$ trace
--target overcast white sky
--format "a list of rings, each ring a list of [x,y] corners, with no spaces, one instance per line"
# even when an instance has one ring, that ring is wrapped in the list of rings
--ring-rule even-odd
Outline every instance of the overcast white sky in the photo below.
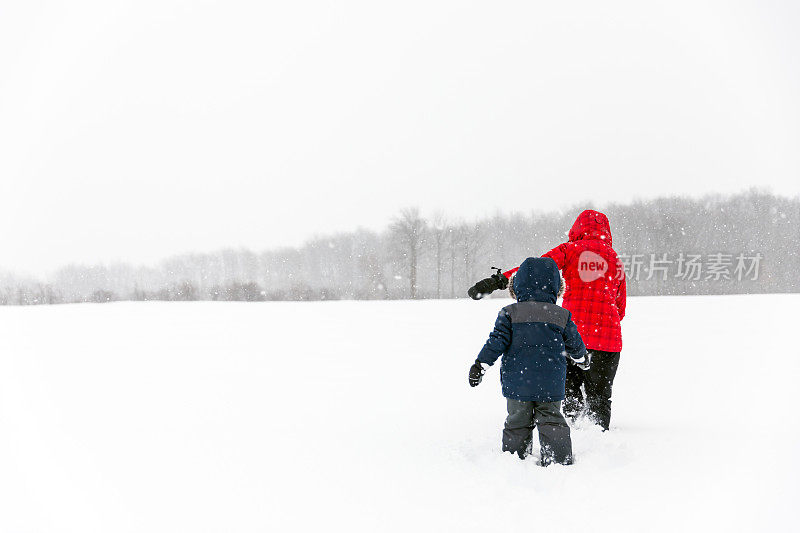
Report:
[[[68,262],[155,261],[175,253],[244,245],[256,249],[298,244],[314,234],[385,225],[400,207],[411,205],[465,217],[515,210],[556,209],[590,200],[598,204],[673,193],[735,192],[754,185],[787,195],[800,195],[800,3],[788,1],[596,2],[479,1],[365,2],[116,0],[0,2],[0,269],[41,274]]]

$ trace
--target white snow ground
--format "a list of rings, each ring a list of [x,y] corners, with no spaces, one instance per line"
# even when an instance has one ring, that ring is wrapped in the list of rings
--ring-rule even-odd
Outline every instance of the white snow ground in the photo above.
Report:
[[[476,390],[467,386],[467,372],[505,300],[465,301],[281,303],[136,303],[0,308],[0,533],[83,532],[453,531],[796,531],[800,481],[800,423],[796,409],[800,359],[794,334],[800,295],[631,298],[623,332],[625,344],[615,388],[612,431],[604,435],[589,426],[572,431],[577,465],[544,469],[498,451],[505,412],[496,365]]]

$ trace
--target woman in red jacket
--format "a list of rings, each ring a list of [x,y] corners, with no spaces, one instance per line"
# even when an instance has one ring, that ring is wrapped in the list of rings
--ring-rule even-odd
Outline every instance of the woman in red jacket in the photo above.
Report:
[[[610,425],[612,387],[619,361],[622,344],[620,323],[625,314],[626,298],[626,285],[624,269],[612,247],[612,239],[608,218],[602,212],[587,210],[580,214],[570,230],[568,242],[559,245],[542,256],[552,258],[562,272],[567,285],[562,306],[569,311],[588,350],[591,358],[590,368],[586,372],[571,364],[567,371],[564,408],[565,414],[573,419],[585,409],[588,416],[604,430],[608,430]],[[586,394],[585,402],[580,388],[583,384]],[[504,273],[509,278],[517,269]]]

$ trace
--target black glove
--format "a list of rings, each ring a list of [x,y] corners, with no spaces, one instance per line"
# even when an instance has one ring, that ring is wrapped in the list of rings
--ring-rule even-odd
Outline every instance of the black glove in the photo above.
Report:
[[[507,289],[509,281],[498,269],[497,273],[480,281],[468,290],[469,297],[475,300],[478,300],[498,289]]]
[[[477,386],[482,380],[483,375],[485,371],[484,370],[480,362],[476,361],[470,368],[469,373],[469,386],[473,387]]]
[[[503,290],[507,289],[509,285],[509,278],[502,274],[499,269],[497,273],[492,275],[490,278],[495,279],[498,289]]]
[[[587,352],[584,357],[578,360],[572,360],[581,370],[585,371],[589,370],[591,363],[591,353]]]

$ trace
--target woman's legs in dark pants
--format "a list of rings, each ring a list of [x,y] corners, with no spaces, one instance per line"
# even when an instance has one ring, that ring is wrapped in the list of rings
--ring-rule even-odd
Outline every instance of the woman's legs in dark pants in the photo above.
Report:
[[[618,367],[620,356],[620,352],[608,352],[591,350],[592,355],[590,369],[584,374],[584,385],[586,396],[587,414],[591,420],[605,430],[609,429],[611,414],[611,400],[613,383]]]
[[[568,364],[567,368],[565,390],[564,415],[573,420],[584,410],[585,405],[581,386],[584,382],[584,376],[585,372],[573,364]]]

